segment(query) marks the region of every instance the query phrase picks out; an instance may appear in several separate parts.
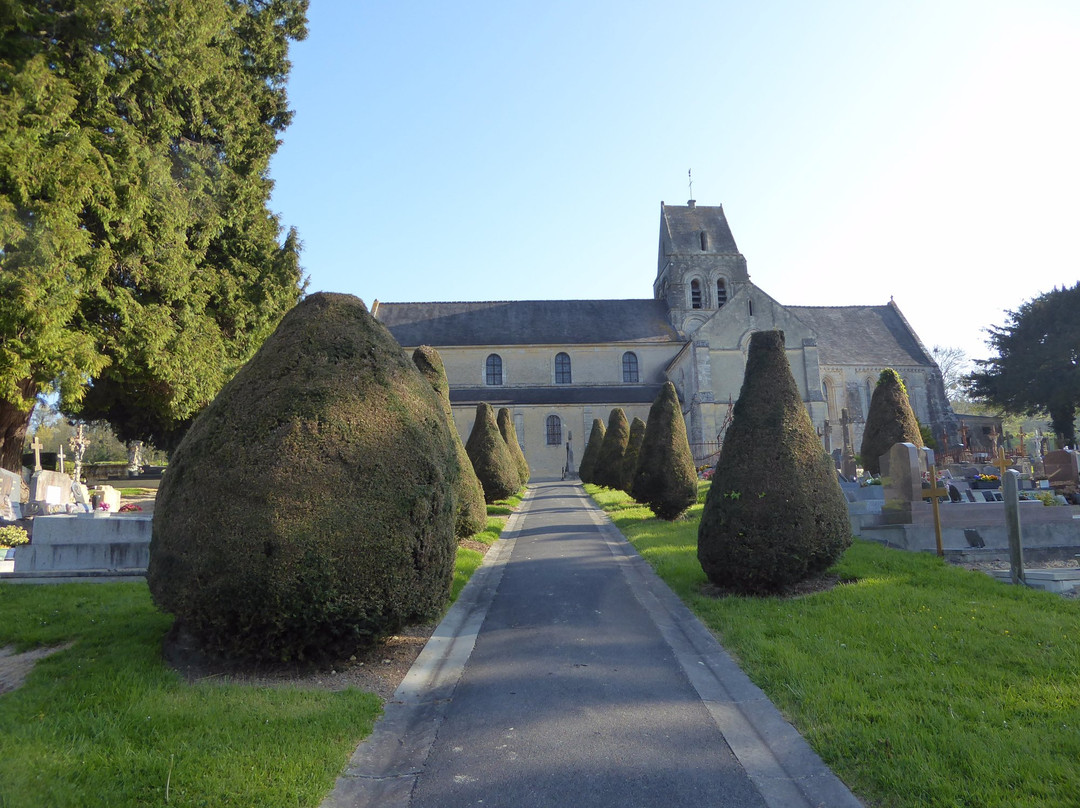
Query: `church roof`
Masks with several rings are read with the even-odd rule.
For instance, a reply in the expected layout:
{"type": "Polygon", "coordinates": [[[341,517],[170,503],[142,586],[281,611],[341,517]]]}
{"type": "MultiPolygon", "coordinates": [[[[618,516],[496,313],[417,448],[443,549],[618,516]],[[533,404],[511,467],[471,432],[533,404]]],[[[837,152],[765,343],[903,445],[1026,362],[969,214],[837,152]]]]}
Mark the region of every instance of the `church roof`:
{"type": "Polygon", "coordinates": [[[379,303],[374,316],[387,326],[397,341],[404,346],[556,345],[606,343],[661,343],[682,341],[668,320],[666,306],[662,301],[639,299],[632,300],[518,301],[397,303],[379,303]]]}
{"type": "Polygon", "coordinates": [[[824,307],[789,306],[784,307],[804,322],[816,333],[820,362],[825,365],[847,365],[896,366],[933,364],[932,358],[893,301],[883,306],[846,306],[824,307]]]}
{"type": "Polygon", "coordinates": [[[708,237],[707,253],[739,253],[722,207],[723,206],[669,206],[662,203],[662,239],[665,245],[667,254],[684,253],[700,254],[702,250],[700,233],[705,232],[708,237]]]}

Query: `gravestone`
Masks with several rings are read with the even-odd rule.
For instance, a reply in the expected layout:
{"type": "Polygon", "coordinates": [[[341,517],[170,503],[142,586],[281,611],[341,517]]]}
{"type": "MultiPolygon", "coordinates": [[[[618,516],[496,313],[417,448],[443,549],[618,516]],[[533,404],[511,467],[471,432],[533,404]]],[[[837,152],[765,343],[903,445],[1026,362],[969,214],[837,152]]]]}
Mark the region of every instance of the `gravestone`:
{"type": "Polygon", "coordinates": [[[923,497],[921,470],[918,450],[913,443],[895,443],[886,454],[881,456],[880,461],[885,502],[882,512],[886,522],[894,524],[910,522],[912,515],[912,503],[921,503],[923,497]]]}
{"type": "Polygon", "coordinates": [[[30,492],[28,504],[32,512],[44,514],[66,512],[68,505],[72,503],[72,478],[60,472],[45,470],[35,471],[31,478],[30,485],[30,492]]]}
{"type": "Polygon", "coordinates": [[[13,472],[0,468],[0,521],[15,521],[22,518],[21,492],[22,484],[21,476],[13,472]]]}
{"type": "Polygon", "coordinates": [[[121,496],[119,490],[109,485],[100,485],[95,488],[91,494],[91,501],[95,511],[99,510],[114,513],[118,512],[120,505],[121,496]]]}
{"type": "Polygon", "coordinates": [[[1045,475],[1049,480],[1052,487],[1059,488],[1075,489],[1080,483],[1080,453],[1065,449],[1049,452],[1043,456],[1043,460],[1045,475]]]}

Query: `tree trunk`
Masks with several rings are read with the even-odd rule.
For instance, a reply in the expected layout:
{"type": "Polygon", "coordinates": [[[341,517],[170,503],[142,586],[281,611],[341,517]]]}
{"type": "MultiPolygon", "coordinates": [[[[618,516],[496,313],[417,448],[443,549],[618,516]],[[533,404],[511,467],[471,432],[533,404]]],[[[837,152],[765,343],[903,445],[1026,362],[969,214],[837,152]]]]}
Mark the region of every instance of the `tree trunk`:
{"type": "Polygon", "coordinates": [[[0,467],[21,474],[21,458],[25,438],[33,411],[33,404],[38,388],[30,379],[18,383],[25,400],[31,400],[31,405],[23,410],[22,404],[0,399],[0,467]]]}

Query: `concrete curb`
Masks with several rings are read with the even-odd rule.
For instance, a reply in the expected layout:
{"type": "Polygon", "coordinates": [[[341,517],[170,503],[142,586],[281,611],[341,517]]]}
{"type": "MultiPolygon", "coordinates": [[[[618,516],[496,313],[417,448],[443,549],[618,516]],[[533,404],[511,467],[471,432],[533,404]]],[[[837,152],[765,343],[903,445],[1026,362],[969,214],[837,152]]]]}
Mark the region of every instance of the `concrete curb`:
{"type": "Polygon", "coordinates": [[[511,514],[500,536],[431,637],[385,708],[371,735],[359,745],[321,808],[408,808],[413,789],[434,744],[459,680],[472,651],[513,549],[515,538],[530,504],[533,489],[529,489],[519,510],[511,514]]]}
{"type": "Polygon", "coordinates": [[[655,622],[726,741],[769,808],[863,808],[862,804],[826,765],[758,687],[752,683],[715,638],[637,552],[594,501],[581,489],[587,512],[599,529],[637,598],[655,622]]]}

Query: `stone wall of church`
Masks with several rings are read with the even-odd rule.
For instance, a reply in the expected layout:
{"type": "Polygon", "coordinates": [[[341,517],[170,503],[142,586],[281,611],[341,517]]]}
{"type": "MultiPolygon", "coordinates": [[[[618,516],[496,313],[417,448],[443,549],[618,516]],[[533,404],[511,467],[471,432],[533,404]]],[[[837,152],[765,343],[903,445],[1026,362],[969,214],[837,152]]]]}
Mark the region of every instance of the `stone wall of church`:
{"type": "Polygon", "coordinates": [[[439,347],[451,387],[486,387],[486,365],[488,356],[495,354],[501,358],[502,387],[520,387],[551,386],[556,384],[555,356],[562,351],[570,357],[571,384],[578,386],[589,385],[623,385],[623,355],[631,351],[638,360],[638,384],[656,384],[665,381],[664,369],[681,345],[669,343],[645,344],[570,345],[556,346],[513,346],[439,347]]]}

